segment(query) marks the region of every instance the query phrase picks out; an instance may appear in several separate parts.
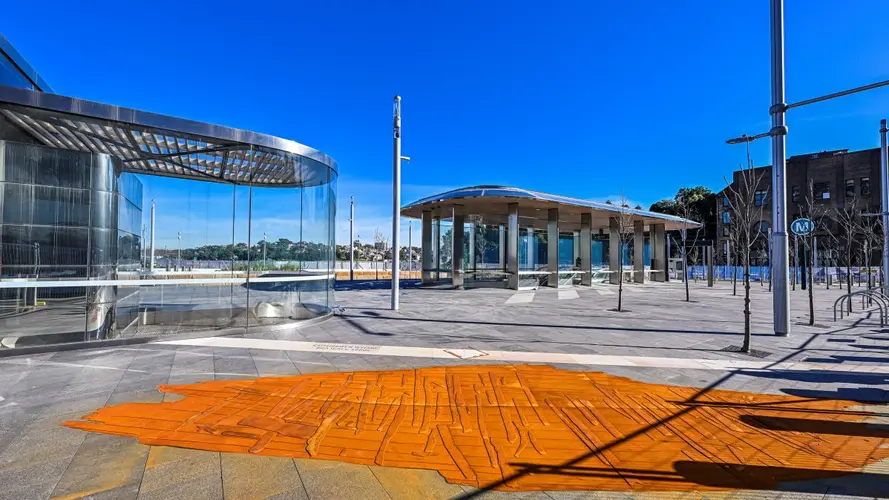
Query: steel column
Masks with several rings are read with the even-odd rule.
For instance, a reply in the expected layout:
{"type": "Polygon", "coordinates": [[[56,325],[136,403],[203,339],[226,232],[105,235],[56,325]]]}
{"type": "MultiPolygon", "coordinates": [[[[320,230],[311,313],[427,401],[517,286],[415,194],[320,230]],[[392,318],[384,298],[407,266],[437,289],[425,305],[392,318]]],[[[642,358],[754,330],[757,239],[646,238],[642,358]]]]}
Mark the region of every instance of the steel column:
{"type": "Polygon", "coordinates": [[[441,279],[441,275],[440,271],[441,265],[441,236],[440,232],[441,228],[441,219],[437,216],[432,216],[432,265],[431,269],[433,281],[437,281],[441,279]]]}
{"type": "Polygon", "coordinates": [[[547,240],[547,269],[549,273],[547,283],[548,287],[559,288],[559,282],[559,209],[557,208],[548,209],[547,240]]]}
{"type": "Polygon", "coordinates": [[[507,240],[506,245],[506,270],[508,273],[508,288],[518,291],[519,285],[519,272],[518,249],[519,241],[518,206],[517,202],[508,204],[508,226],[505,236],[507,240]]]}
{"type": "Polygon", "coordinates": [[[633,251],[634,273],[634,282],[639,283],[645,283],[644,274],[644,221],[640,220],[633,221],[634,229],[634,247],[633,251]]]}
{"type": "Polygon", "coordinates": [[[454,208],[453,216],[452,241],[452,285],[454,289],[463,289],[464,269],[464,215],[456,208],[454,208]]]}
{"type": "Polygon", "coordinates": [[[622,262],[622,257],[620,254],[620,243],[622,235],[620,235],[620,223],[618,218],[612,217],[609,220],[609,259],[610,283],[614,284],[618,284],[622,278],[623,267],[622,262]]]}
{"type": "Polygon", "coordinates": [[[657,282],[664,282],[667,270],[665,258],[666,257],[665,244],[665,224],[650,224],[649,228],[650,239],[651,273],[651,280],[657,282]]]}
{"type": "Polygon", "coordinates": [[[592,282],[591,264],[592,222],[592,214],[588,212],[581,214],[581,228],[579,236],[579,249],[581,280],[581,284],[587,286],[591,286],[592,282]]]}
{"type": "Polygon", "coordinates": [[[421,247],[421,282],[425,285],[430,284],[434,281],[433,276],[433,247],[432,214],[430,210],[422,210],[421,233],[421,247]]]}
{"type": "Polygon", "coordinates": [[[504,225],[500,224],[498,227],[498,269],[502,270],[506,270],[506,243],[505,239],[506,237],[506,233],[504,225]]]}

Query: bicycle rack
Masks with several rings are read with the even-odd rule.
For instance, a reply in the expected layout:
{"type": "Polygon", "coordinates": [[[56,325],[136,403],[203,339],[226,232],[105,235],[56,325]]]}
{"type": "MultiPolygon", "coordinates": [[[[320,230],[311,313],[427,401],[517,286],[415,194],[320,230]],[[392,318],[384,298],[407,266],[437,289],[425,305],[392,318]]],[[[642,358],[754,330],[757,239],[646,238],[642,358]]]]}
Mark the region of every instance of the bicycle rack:
{"type": "Polygon", "coordinates": [[[837,313],[839,310],[839,316],[842,320],[846,309],[847,301],[851,302],[854,296],[862,296],[862,310],[865,310],[865,299],[870,299],[877,304],[880,314],[880,323],[881,327],[885,326],[889,317],[889,297],[883,294],[882,289],[875,288],[873,289],[861,290],[849,293],[842,296],[837,299],[834,304],[834,321],[837,321],[837,313]]]}

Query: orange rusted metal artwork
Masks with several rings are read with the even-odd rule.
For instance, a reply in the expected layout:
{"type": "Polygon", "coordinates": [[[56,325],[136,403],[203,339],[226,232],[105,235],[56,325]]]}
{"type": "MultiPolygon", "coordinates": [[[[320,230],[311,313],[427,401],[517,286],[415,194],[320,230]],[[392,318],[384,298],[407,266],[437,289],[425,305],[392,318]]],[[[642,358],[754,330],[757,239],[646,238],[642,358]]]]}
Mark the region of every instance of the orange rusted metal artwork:
{"type": "Polygon", "coordinates": [[[177,402],[133,403],[104,408],[66,426],[82,430],[134,437],[144,444],[273,456],[315,458],[361,464],[438,470],[449,482],[507,490],[677,490],[745,488],[772,489],[782,482],[835,477],[860,472],[863,467],[889,457],[889,432],[865,424],[871,413],[853,409],[854,402],[756,394],[649,384],[595,372],[566,371],[542,365],[437,367],[397,371],[333,373],[163,386],[159,390],[185,396],[177,402]]]}

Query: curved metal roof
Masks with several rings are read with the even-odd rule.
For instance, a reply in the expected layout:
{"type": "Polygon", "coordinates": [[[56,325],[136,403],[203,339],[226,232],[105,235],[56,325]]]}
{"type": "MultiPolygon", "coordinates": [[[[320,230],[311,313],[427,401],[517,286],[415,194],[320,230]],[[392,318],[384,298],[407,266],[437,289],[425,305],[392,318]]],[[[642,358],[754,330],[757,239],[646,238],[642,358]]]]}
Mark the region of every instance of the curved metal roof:
{"type": "Polygon", "coordinates": [[[128,171],[140,173],[244,184],[288,186],[308,186],[326,184],[337,171],[337,164],[332,158],[317,150],[293,141],[263,134],[69,97],[0,85],[0,113],[41,142],[52,147],[112,155],[120,158],[128,171]]]}
{"type": "Polygon", "coordinates": [[[627,213],[646,219],[657,219],[686,225],[690,228],[699,227],[700,223],[676,216],[644,210],[631,208],[622,208],[618,205],[540,192],[514,187],[491,185],[483,185],[455,189],[423,198],[407,205],[402,208],[402,213],[409,215],[419,209],[439,204],[452,205],[459,205],[461,200],[485,198],[495,199],[500,198],[522,199],[589,209],[602,212],[627,213]]]}

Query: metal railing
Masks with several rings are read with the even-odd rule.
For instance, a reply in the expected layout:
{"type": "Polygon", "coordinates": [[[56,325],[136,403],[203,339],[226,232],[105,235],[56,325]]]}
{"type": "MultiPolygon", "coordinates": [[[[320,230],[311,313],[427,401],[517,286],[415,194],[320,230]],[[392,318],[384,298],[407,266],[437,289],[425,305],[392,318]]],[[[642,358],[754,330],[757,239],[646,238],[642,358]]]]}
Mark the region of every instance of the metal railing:
{"type": "Polygon", "coordinates": [[[861,290],[843,295],[837,299],[834,304],[834,321],[837,321],[837,312],[839,312],[839,319],[844,318],[844,314],[848,306],[851,315],[851,302],[855,296],[862,296],[862,312],[870,305],[876,303],[880,313],[880,326],[885,326],[889,317],[889,298],[883,294],[882,289],[876,288],[871,289],[861,290]]]}

